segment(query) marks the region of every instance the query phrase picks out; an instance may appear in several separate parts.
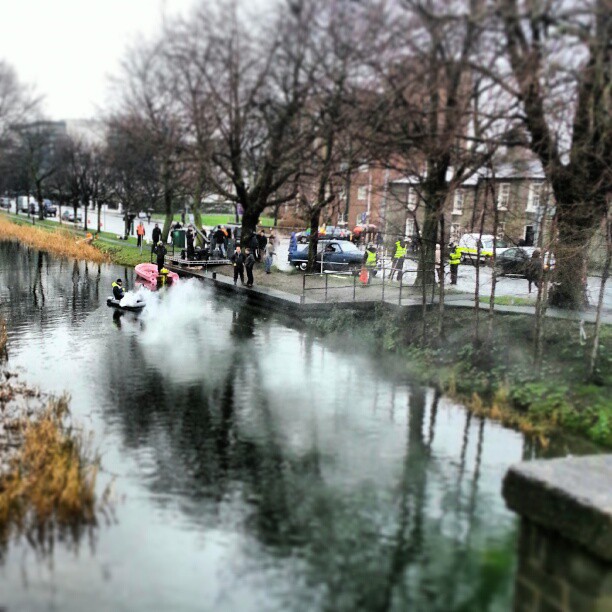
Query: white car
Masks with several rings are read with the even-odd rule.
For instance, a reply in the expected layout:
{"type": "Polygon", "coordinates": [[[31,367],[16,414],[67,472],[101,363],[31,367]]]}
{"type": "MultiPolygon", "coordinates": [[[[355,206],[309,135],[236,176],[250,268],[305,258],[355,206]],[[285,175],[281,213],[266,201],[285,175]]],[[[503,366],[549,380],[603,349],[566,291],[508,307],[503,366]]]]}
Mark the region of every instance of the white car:
{"type": "Polygon", "coordinates": [[[459,241],[458,248],[461,254],[461,264],[468,261],[472,262],[476,260],[480,245],[480,259],[486,262],[490,261],[493,257],[494,243],[496,255],[498,256],[511,247],[504,241],[496,238],[489,234],[467,233],[462,236],[459,241]]]}

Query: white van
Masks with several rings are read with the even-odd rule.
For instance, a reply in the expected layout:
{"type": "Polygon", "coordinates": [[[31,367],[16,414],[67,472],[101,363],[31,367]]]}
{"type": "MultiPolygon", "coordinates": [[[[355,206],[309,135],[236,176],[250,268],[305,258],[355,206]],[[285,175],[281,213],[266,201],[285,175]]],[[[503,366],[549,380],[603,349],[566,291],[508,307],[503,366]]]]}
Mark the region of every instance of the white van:
{"type": "Polygon", "coordinates": [[[478,253],[479,241],[480,243],[480,258],[488,263],[493,257],[494,239],[495,241],[495,249],[498,256],[511,247],[506,242],[500,239],[495,239],[494,235],[473,233],[467,233],[462,236],[459,241],[458,249],[461,254],[461,263],[471,262],[475,262],[478,253]]]}

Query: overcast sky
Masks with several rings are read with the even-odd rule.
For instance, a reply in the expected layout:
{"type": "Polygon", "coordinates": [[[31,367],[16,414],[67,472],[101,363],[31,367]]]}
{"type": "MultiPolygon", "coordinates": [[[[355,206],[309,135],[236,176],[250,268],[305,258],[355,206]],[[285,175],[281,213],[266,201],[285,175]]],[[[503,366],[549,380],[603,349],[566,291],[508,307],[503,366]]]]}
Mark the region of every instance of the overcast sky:
{"type": "Polygon", "coordinates": [[[116,73],[127,45],[133,43],[139,34],[149,37],[161,28],[163,14],[168,17],[187,12],[195,0],[0,0],[0,56],[15,68],[21,81],[36,86],[36,91],[44,97],[44,112],[53,120],[87,118],[95,116],[98,108],[103,108],[108,97],[108,76],[116,73]]]}

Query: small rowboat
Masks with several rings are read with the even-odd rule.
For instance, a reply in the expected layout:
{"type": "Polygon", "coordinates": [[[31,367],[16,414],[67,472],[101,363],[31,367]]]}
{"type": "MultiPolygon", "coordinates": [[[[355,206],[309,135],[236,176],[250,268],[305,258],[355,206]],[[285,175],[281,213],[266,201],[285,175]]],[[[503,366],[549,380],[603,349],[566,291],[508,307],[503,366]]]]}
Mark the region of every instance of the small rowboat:
{"type": "Polygon", "coordinates": [[[139,301],[134,304],[130,305],[126,305],[122,306],[119,300],[111,296],[107,297],[107,305],[118,309],[122,311],[129,311],[140,312],[145,306],[145,301],[139,301]]]}
{"type": "MultiPolygon", "coordinates": [[[[158,272],[157,265],[152,263],[141,263],[135,266],[135,270],[137,275],[146,281],[151,284],[157,284],[159,275],[158,272]]],[[[174,272],[169,271],[167,275],[167,279],[169,283],[175,283],[179,280],[179,276],[174,272]]]]}

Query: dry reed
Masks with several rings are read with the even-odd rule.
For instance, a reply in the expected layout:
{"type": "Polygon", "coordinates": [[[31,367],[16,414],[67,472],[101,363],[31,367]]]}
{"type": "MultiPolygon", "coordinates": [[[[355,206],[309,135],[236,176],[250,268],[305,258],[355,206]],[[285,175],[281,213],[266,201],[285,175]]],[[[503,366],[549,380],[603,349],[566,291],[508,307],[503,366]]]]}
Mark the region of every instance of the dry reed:
{"type": "Polygon", "coordinates": [[[110,262],[110,257],[82,239],[76,238],[66,230],[60,229],[53,231],[48,231],[35,227],[15,224],[5,218],[0,217],[0,239],[7,239],[16,240],[31,247],[63,257],[91,261],[97,263],[110,262]]]}
{"type": "Polygon", "coordinates": [[[12,533],[25,533],[29,541],[41,540],[40,534],[45,534],[44,541],[49,541],[51,534],[57,529],[74,533],[79,527],[95,524],[95,485],[98,472],[98,462],[82,435],[65,426],[65,416],[68,410],[66,398],[52,400],[38,419],[23,422],[23,442],[17,454],[11,459],[9,472],[0,477],[0,544],[6,544],[12,533]]]}

